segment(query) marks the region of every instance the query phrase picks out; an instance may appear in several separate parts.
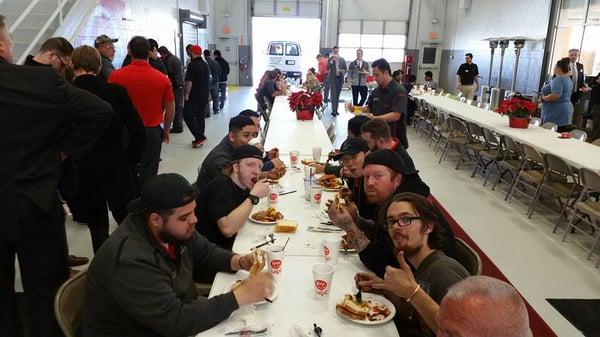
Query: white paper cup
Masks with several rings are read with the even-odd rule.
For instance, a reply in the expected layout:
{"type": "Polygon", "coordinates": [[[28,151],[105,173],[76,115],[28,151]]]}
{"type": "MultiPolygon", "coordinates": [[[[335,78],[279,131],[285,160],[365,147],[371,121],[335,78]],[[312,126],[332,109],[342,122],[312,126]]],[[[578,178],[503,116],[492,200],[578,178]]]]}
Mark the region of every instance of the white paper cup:
{"type": "Polygon", "coordinates": [[[268,198],[268,206],[274,208],[276,208],[276,206],[278,202],[279,194],[281,189],[280,186],[275,184],[271,184],[270,186],[270,190],[268,198]]]}
{"type": "Polygon", "coordinates": [[[318,299],[327,299],[330,293],[332,280],[335,268],[332,265],[324,263],[318,263],[313,266],[313,285],[315,292],[315,297],[318,299]]]}
{"type": "Polygon", "coordinates": [[[298,167],[299,153],[299,151],[290,151],[290,163],[291,167],[295,169],[296,168],[298,167]]]}
{"type": "Polygon", "coordinates": [[[320,162],[321,157],[322,153],[322,148],[320,147],[313,147],[312,152],[313,156],[313,160],[316,162],[320,162]]]}
{"type": "Polygon", "coordinates": [[[270,272],[274,275],[278,275],[281,273],[284,256],[283,245],[271,245],[266,249],[267,263],[268,268],[270,272]]]}
{"type": "Polygon", "coordinates": [[[310,200],[313,205],[319,206],[321,202],[322,196],[322,187],[318,185],[312,185],[310,191],[310,200]]]}
{"type": "Polygon", "coordinates": [[[323,255],[326,263],[337,263],[338,258],[340,249],[340,246],[342,239],[341,235],[332,234],[324,237],[322,243],[323,255]]]}

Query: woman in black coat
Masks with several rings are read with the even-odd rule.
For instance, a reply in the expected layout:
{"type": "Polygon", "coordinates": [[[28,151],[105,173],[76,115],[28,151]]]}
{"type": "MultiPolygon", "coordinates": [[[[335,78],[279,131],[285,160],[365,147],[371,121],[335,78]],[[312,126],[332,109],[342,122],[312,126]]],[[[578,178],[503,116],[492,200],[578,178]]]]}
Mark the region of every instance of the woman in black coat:
{"type": "Polygon", "coordinates": [[[129,201],[139,196],[140,190],[138,181],[134,171],[141,160],[145,142],[145,133],[142,121],[125,88],[118,85],[105,83],[96,76],[99,72],[101,67],[101,60],[99,52],[95,48],[88,46],[80,46],[73,51],[72,60],[75,73],[74,85],[95,94],[110,104],[113,110],[113,116],[104,133],[90,150],[77,160],[77,166],[80,179],[80,184],[77,196],[81,204],[81,208],[91,233],[93,249],[95,253],[109,236],[108,208],[112,213],[114,218],[119,224],[127,215],[126,207],[129,201]]]}

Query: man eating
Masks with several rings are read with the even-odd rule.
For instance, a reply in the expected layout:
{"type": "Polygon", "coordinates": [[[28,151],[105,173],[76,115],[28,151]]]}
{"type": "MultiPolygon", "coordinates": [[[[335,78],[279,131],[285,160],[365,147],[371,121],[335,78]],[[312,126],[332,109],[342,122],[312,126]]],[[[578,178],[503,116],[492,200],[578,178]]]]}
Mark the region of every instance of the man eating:
{"type": "Polygon", "coordinates": [[[241,305],[255,303],[271,296],[273,289],[272,276],[268,273],[259,273],[251,276],[240,286],[234,290],[205,300],[198,300],[191,274],[199,269],[205,270],[234,272],[241,269],[249,270],[254,262],[253,255],[238,255],[216,246],[195,231],[197,221],[194,211],[196,205],[195,191],[185,178],[171,172],[153,177],[144,186],[141,197],[132,201],[128,206],[130,214],[97,252],[87,273],[85,296],[84,336],[92,337],[123,336],[190,336],[206,330],[224,320],[241,305]]]}

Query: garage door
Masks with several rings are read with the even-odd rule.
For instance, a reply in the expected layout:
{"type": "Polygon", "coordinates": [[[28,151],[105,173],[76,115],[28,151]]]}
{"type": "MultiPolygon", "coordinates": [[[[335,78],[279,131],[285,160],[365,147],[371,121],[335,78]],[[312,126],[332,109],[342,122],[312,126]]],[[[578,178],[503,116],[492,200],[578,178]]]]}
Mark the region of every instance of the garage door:
{"type": "Polygon", "coordinates": [[[255,16],[267,17],[274,16],[284,16],[308,18],[321,18],[321,0],[305,0],[289,1],[267,0],[252,0],[252,15],[255,16]]]}

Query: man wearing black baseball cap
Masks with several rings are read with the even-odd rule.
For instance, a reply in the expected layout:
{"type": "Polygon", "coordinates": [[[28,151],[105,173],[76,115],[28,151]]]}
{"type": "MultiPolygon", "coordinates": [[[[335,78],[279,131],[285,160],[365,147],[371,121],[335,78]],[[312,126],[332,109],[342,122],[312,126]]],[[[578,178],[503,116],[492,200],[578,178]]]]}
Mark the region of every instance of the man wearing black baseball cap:
{"type": "Polygon", "coordinates": [[[98,251],[87,272],[85,299],[85,315],[83,327],[85,336],[191,336],[207,329],[228,318],[240,305],[254,303],[271,296],[273,287],[271,274],[265,272],[251,277],[236,290],[205,300],[199,299],[191,276],[197,269],[234,272],[240,269],[249,270],[253,262],[252,255],[238,255],[218,247],[196,232],[195,201],[195,191],[185,178],[177,174],[171,173],[151,177],[144,186],[141,197],[132,201],[128,207],[130,214],[98,251]]]}
{"type": "Polygon", "coordinates": [[[234,150],[232,160],[224,169],[225,174],[212,180],[199,196],[196,212],[199,222],[197,230],[209,240],[225,249],[231,250],[237,233],[246,222],[254,206],[262,198],[266,197],[269,193],[269,183],[264,180],[258,180],[263,166],[262,151],[254,146],[246,144],[234,150]]]}
{"type": "MultiPolygon", "coordinates": [[[[398,266],[392,243],[386,228],[384,219],[367,219],[357,212],[356,206],[352,204],[344,207],[332,202],[328,210],[331,221],[339,227],[349,233],[349,238],[354,248],[358,251],[362,262],[379,276],[383,276],[387,265],[398,266]]],[[[378,205],[375,215],[394,195],[406,192],[414,193],[426,197],[430,196],[429,187],[421,181],[417,182],[410,179],[417,173],[409,171],[401,157],[393,151],[388,149],[373,151],[365,157],[363,165],[363,183],[368,202],[378,205]]],[[[444,228],[447,241],[447,246],[443,249],[447,255],[454,256],[454,236],[448,224],[438,211],[440,218],[440,226],[444,228]]]]}
{"type": "Polygon", "coordinates": [[[359,213],[363,218],[370,219],[375,219],[377,205],[368,202],[364,189],[362,170],[364,160],[369,150],[366,142],[359,137],[357,138],[349,138],[342,143],[340,150],[332,159],[341,161],[342,167],[340,175],[347,183],[351,190],[343,189],[341,192],[342,197],[348,202],[352,201],[356,204],[359,213]]]}
{"type": "Polygon", "coordinates": [[[98,74],[98,78],[99,78],[106,82],[110,74],[114,69],[112,62],[115,54],[115,50],[114,43],[119,41],[118,39],[114,39],[104,34],[98,36],[94,41],[94,47],[99,51],[101,55],[102,65],[100,73],[98,74]]]}

